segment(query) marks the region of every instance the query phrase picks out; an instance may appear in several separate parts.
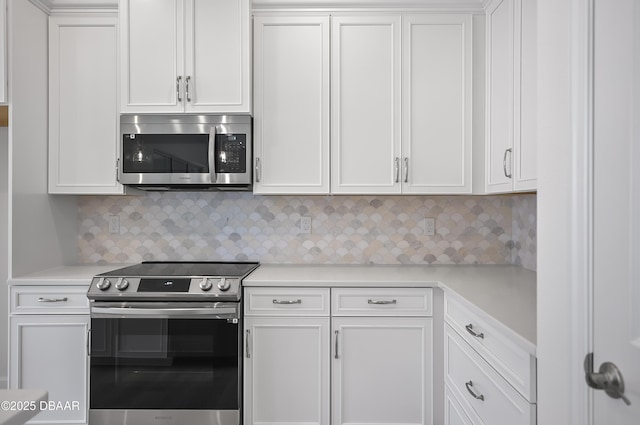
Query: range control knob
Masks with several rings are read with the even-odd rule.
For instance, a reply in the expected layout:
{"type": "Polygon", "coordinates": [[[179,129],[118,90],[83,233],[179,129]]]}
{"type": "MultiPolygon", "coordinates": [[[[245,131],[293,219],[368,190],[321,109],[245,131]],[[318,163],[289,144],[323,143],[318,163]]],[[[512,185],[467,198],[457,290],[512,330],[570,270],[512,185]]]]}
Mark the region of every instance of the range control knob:
{"type": "Polygon", "coordinates": [[[223,292],[229,290],[230,286],[230,282],[225,278],[221,278],[217,285],[218,289],[223,292]]]}
{"type": "Polygon", "coordinates": [[[123,291],[127,289],[129,285],[129,283],[126,279],[122,278],[119,278],[115,285],[116,290],[123,291]]]}
{"type": "Polygon", "coordinates": [[[210,279],[204,278],[203,278],[199,285],[200,289],[203,291],[210,291],[213,285],[210,279]]]}
{"type": "Polygon", "coordinates": [[[111,283],[108,279],[102,278],[100,278],[96,285],[96,286],[99,290],[104,291],[108,289],[111,285],[111,283]]]}

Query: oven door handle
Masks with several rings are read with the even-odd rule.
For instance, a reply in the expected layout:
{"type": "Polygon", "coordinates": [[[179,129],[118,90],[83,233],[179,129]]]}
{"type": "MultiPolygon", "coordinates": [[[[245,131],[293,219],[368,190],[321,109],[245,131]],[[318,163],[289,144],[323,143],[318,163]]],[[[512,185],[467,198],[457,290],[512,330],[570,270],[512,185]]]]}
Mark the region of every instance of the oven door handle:
{"type": "Polygon", "coordinates": [[[234,306],[228,307],[193,307],[167,308],[145,307],[107,307],[91,306],[90,316],[96,318],[105,317],[136,318],[177,318],[184,317],[188,318],[223,319],[239,319],[239,313],[238,308],[234,306]]]}

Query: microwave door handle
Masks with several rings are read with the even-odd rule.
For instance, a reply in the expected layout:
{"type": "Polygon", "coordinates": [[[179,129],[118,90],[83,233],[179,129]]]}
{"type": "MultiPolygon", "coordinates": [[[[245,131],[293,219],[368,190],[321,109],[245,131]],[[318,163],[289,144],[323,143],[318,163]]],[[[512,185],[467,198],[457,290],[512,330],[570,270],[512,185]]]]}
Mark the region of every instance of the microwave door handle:
{"type": "Polygon", "coordinates": [[[216,144],[217,126],[213,125],[210,130],[209,149],[209,159],[210,177],[211,183],[217,183],[217,172],[215,168],[216,164],[216,144]]]}

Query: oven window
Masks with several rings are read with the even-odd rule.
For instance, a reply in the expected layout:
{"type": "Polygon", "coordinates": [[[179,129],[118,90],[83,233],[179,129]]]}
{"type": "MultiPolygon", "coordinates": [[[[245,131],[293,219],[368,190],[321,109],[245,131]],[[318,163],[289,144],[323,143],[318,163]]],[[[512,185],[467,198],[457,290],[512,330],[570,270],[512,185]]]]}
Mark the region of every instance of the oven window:
{"type": "Polygon", "coordinates": [[[239,408],[239,325],[216,319],[91,318],[90,408],[97,409],[212,409],[218,410],[239,408]]]}

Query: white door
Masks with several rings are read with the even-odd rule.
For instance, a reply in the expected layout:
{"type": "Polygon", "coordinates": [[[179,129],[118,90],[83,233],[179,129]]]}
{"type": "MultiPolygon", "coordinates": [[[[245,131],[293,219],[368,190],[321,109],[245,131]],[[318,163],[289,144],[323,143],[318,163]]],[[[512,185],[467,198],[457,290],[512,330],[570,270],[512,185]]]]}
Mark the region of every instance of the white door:
{"type": "Polygon", "coordinates": [[[254,192],[264,194],[290,193],[305,194],[329,194],[329,16],[316,16],[254,17],[254,63],[255,67],[254,92],[255,105],[254,122],[254,142],[256,167],[254,192]]]}
{"type": "Polygon", "coordinates": [[[427,194],[432,193],[471,193],[471,54],[472,28],[471,15],[432,14],[428,15],[408,15],[403,18],[403,61],[402,72],[403,108],[402,115],[403,127],[402,146],[403,164],[402,189],[403,193],[427,194]]]}
{"type": "Polygon", "coordinates": [[[640,164],[640,3],[636,0],[595,0],[594,41],[594,191],[594,231],[593,348],[595,369],[605,362],[613,362],[622,374],[625,386],[624,394],[630,402],[629,407],[620,399],[609,398],[602,390],[593,392],[593,415],[595,425],[637,425],[640,420],[640,164]]]}
{"type": "Polygon", "coordinates": [[[250,45],[249,41],[250,5],[249,0],[186,0],[185,5],[185,48],[184,103],[186,112],[232,113],[250,113],[250,45]]]}
{"type": "Polygon", "coordinates": [[[244,392],[244,425],[267,424],[284,424],[329,425],[329,317],[309,318],[305,317],[269,318],[246,318],[245,327],[244,392]]]}
{"type": "Polygon", "coordinates": [[[374,16],[332,16],[331,49],[331,192],[358,194],[400,193],[400,143],[401,139],[400,102],[401,78],[400,74],[401,18],[397,15],[378,15],[374,16]]]}
{"type": "Polygon", "coordinates": [[[183,82],[184,44],[183,15],[184,11],[183,0],[156,0],[152,2],[140,0],[120,0],[119,6],[121,61],[121,112],[180,112],[184,110],[183,82]]]}
{"type": "Polygon", "coordinates": [[[332,322],[333,339],[332,368],[332,425],[354,424],[380,424],[429,425],[433,423],[432,400],[432,319],[419,317],[333,317],[332,322]]]}

